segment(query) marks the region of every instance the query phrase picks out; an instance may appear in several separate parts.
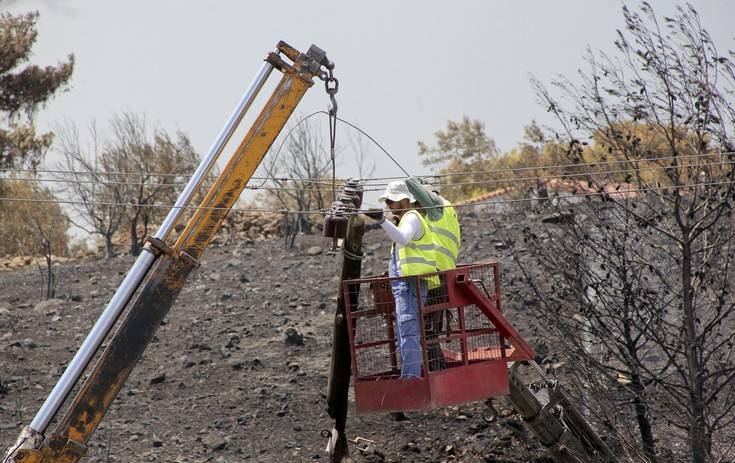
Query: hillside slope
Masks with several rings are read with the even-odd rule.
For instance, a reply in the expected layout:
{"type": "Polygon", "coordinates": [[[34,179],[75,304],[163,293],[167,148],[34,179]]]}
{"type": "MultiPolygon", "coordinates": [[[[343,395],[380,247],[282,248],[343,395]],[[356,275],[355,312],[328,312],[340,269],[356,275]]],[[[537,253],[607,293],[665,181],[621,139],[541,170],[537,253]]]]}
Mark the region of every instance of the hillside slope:
{"type": "MultiPolygon", "coordinates": [[[[285,250],[280,239],[214,246],[206,251],[201,267],[196,270],[91,442],[85,461],[216,461],[328,461],[320,431],[331,427],[325,400],[332,325],[340,262],[338,256],[325,253],[328,243],[319,236],[299,236],[296,249],[285,250]],[[286,329],[293,328],[303,334],[303,346],[284,343],[286,329]]],[[[128,256],[111,260],[89,259],[61,264],[59,290],[62,300],[41,303],[39,277],[34,268],[0,272],[0,381],[9,386],[6,395],[0,394],[0,449],[12,444],[21,426],[28,424],[134,260],[128,256]]],[[[352,408],[348,422],[348,437],[360,436],[374,440],[387,461],[436,461],[543,462],[542,450],[521,426],[518,418],[501,399],[502,419],[490,425],[481,420],[479,403],[422,413],[409,413],[407,421],[396,421],[387,415],[356,416],[352,408]]],[[[505,266],[506,252],[496,241],[488,221],[468,213],[463,221],[463,261],[499,260],[505,266]]],[[[366,233],[363,276],[383,273],[388,251],[385,235],[379,230],[366,233]]],[[[525,335],[524,313],[516,306],[510,290],[506,295],[505,312],[525,335]]],[[[382,461],[381,457],[354,455],[356,461],[382,461]]],[[[503,284],[513,277],[504,273],[503,284]]]]}

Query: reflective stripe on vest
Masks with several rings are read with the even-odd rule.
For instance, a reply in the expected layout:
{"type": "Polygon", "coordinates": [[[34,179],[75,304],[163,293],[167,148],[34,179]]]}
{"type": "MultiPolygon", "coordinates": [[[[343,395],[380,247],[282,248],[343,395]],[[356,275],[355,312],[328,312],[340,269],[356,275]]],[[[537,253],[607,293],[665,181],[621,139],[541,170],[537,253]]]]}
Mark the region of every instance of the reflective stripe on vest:
{"type": "Polygon", "coordinates": [[[432,233],[435,245],[436,254],[435,259],[437,264],[437,268],[441,271],[452,269],[456,267],[456,261],[459,251],[461,240],[460,228],[456,212],[450,202],[445,200],[443,212],[441,219],[434,221],[428,220],[429,226],[432,233]]]}
{"type": "Polygon", "coordinates": [[[400,262],[400,270],[402,276],[410,276],[436,272],[435,245],[433,236],[425,219],[416,211],[411,210],[405,213],[401,219],[401,221],[410,214],[414,214],[418,217],[422,227],[423,232],[423,236],[406,244],[398,248],[398,255],[400,262]]]}

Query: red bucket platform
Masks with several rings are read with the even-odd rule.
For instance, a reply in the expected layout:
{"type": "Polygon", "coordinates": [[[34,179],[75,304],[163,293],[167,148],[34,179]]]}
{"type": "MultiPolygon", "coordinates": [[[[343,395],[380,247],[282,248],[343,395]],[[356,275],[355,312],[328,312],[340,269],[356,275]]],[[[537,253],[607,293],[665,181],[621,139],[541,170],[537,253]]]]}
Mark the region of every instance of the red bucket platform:
{"type": "Polygon", "coordinates": [[[390,282],[399,278],[378,277],[350,280],[343,282],[354,382],[357,413],[423,410],[509,394],[507,362],[534,359],[535,352],[502,315],[498,263],[462,265],[453,270],[417,277],[401,277],[417,281],[432,276],[439,277],[440,287],[430,291],[426,300],[419,299],[421,342],[423,362],[421,378],[400,379],[401,359],[396,340],[395,307],[390,282]]]}

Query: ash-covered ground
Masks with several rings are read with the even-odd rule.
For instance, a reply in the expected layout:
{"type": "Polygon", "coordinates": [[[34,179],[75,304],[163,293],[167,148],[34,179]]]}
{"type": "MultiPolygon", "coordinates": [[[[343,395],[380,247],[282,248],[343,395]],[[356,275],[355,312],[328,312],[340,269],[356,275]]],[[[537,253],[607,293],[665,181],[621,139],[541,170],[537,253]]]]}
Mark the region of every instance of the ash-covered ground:
{"type": "MultiPolygon", "coordinates": [[[[329,243],[319,235],[298,236],[295,248],[285,249],[282,239],[230,243],[209,248],[141,360],[90,442],[85,461],[238,462],[329,461],[320,431],[334,425],[326,412],[326,392],[332,331],[341,257],[326,252],[329,243]],[[289,328],[303,336],[303,343],[286,341],[289,328]]],[[[12,445],[21,427],[29,423],[133,262],[132,256],[111,259],[89,259],[67,262],[59,266],[58,299],[43,302],[40,275],[33,266],[0,274],[0,449],[12,445]]],[[[481,419],[482,402],[419,413],[408,413],[405,421],[397,421],[387,414],[357,416],[352,407],[348,420],[348,438],[359,436],[375,441],[379,454],[362,455],[352,447],[354,461],[422,462],[426,461],[547,462],[542,450],[504,398],[497,402],[502,417],[492,424],[481,419]]],[[[534,343],[522,305],[513,298],[513,267],[508,252],[486,212],[471,213],[463,209],[463,263],[495,260],[501,263],[505,314],[522,334],[534,343]]],[[[363,276],[382,274],[387,264],[388,242],[382,230],[371,230],[364,236],[363,276]]],[[[507,220],[503,232],[512,235],[517,223],[507,220]]],[[[538,216],[524,219],[537,223],[538,216]]]]}

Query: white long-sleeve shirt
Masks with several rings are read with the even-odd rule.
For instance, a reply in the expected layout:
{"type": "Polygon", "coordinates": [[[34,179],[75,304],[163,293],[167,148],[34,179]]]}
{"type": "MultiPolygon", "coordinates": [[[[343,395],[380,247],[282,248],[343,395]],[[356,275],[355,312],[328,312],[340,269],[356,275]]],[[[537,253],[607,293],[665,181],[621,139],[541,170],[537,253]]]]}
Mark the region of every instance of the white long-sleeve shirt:
{"type": "MultiPolygon", "coordinates": [[[[411,241],[422,238],[424,233],[423,227],[418,217],[414,214],[408,214],[401,219],[400,226],[394,225],[391,221],[385,220],[381,225],[388,235],[396,244],[393,257],[395,260],[395,268],[400,275],[400,259],[398,253],[398,249],[406,245],[411,241]]],[[[390,263],[389,270],[390,272],[390,263]]]]}

